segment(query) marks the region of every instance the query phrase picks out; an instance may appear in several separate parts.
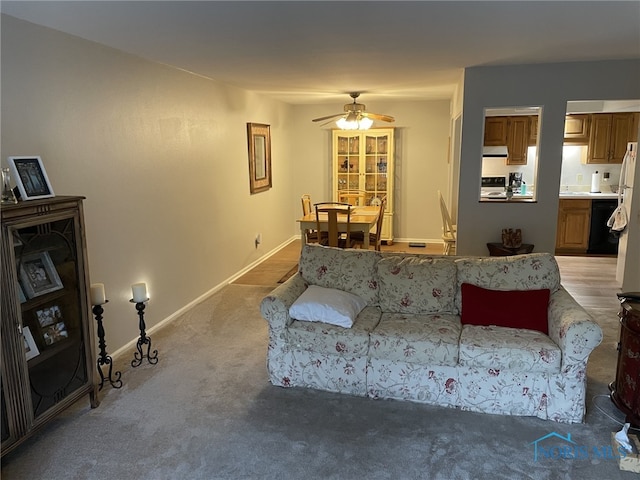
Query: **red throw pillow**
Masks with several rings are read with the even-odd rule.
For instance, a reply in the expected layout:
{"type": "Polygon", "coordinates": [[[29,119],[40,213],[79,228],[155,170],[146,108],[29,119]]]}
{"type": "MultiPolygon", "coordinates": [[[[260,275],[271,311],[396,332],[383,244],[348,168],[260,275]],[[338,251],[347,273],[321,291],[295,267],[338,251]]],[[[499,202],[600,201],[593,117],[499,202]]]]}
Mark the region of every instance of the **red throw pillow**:
{"type": "Polygon", "coordinates": [[[520,290],[507,291],[491,290],[466,283],[461,285],[462,303],[462,309],[461,320],[463,324],[488,326],[493,325],[505,327],[530,329],[548,334],[548,317],[547,313],[550,295],[550,289],[518,291],[520,290]]]}

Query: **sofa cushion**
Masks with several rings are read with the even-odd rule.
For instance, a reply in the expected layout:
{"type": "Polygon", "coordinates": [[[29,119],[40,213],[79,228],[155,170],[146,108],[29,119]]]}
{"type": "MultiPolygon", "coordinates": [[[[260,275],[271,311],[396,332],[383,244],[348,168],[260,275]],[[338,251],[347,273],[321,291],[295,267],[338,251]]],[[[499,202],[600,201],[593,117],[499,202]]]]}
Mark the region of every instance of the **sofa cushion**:
{"type": "Polygon", "coordinates": [[[459,365],[470,367],[483,367],[497,372],[502,369],[535,372],[559,373],[562,357],[560,348],[546,335],[540,332],[526,329],[517,329],[495,326],[485,326],[463,325],[460,338],[459,355],[459,365]]]}
{"type": "Polygon", "coordinates": [[[456,275],[456,266],[452,259],[441,258],[412,256],[391,256],[383,258],[378,262],[377,269],[380,286],[379,303],[383,312],[411,313],[415,314],[458,313],[455,307],[456,275]]]}
{"type": "Polygon", "coordinates": [[[366,305],[365,301],[356,295],[351,293],[340,290],[327,288],[314,285],[309,285],[307,289],[296,299],[289,309],[289,313],[292,318],[297,320],[328,323],[346,328],[351,328],[356,317],[366,305]]]}
{"type": "Polygon", "coordinates": [[[366,307],[356,318],[352,328],[348,329],[324,323],[301,321],[295,320],[287,327],[290,346],[296,349],[319,353],[352,357],[359,356],[367,356],[369,348],[369,335],[379,322],[381,313],[378,307],[366,307]]]}
{"type": "Polygon", "coordinates": [[[461,287],[462,293],[462,307],[461,318],[462,324],[483,325],[489,325],[536,330],[548,334],[548,309],[550,293],[549,289],[517,291],[505,291],[485,289],[464,282],[461,287]]]}
{"type": "Polygon", "coordinates": [[[373,306],[378,305],[378,292],[379,288],[376,271],[376,263],[380,257],[379,253],[373,250],[351,249],[343,249],[311,244],[305,244],[302,250],[299,265],[299,273],[308,284],[329,288],[333,288],[356,294],[366,301],[368,305],[373,306]]]}
{"type": "Polygon", "coordinates": [[[459,316],[451,314],[417,314],[383,313],[379,324],[370,335],[371,341],[369,352],[370,357],[404,362],[455,366],[458,360],[458,345],[461,328],[459,316]]]}
{"type": "Polygon", "coordinates": [[[549,253],[534,253],[533,254],[499,257],[485,257],[461,258],[456,260],[458,289],[456,296],[456,307],[461,310],[461,284],[467,283],[481,287],[496,290],[532,290],[549,289],[552,294],[560,288],[560,272],[556,261],[553,255],[549,253]]]}

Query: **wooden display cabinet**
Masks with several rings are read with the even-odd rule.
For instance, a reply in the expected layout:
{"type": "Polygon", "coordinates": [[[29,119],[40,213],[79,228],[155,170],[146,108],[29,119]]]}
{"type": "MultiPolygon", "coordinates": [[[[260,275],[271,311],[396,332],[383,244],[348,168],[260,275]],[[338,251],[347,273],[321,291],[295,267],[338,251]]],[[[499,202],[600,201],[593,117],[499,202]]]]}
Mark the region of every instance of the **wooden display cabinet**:
{"type": "Polygon", "coordinates": [[[82,197],[55,197],[49,199],[24,201],[17,204],[2,206],[1,332],[2,336],[1,375],[1,388],[2,456],[11,451],[41,427],[83,396],[88,394],[91,407],[98,407],[95,371],[93,324],[89,308],[87,258],[83,216],[82,197]]]}
{"type": "Polygon", "coordinates": [[[394,128],[375,128],[363,131],[333,130],[333,147],[332,162],[333,182],[332,195],[333,201],[339,201],[339,191],[354,190],[364,192],[364,205],[377,205],[386,195],[387,201],[383,222],[381,238],[388,244],[392,243],[394,238],[393,229],[394,204],[393,199],[394,188],[393,184],[394,172],[394,128]]]}

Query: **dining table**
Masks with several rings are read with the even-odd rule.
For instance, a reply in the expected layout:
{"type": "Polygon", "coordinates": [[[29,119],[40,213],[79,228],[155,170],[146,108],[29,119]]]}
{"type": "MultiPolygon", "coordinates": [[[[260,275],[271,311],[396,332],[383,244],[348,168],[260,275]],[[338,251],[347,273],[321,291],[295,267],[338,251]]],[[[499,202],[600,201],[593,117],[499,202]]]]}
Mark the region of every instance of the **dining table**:
{"type": "MultiPolygon", "coordinates": [[[[364,232],[364,249],[368,249],[370,243],[368,234],[376,225],[379,210],[380,206],[356,206],[351,208],[350,225],[350,232],[364,232]]],[[[316,230],[318,227],[315,210],[296,220],[300,225],[302,244],[306,243],[306,239],[305,230],[316,230]]],[[[338,214],[338,230],[343,232],[346,231],[347,218],[346,214],[342,215],[338,214]]],[[[320,230],[328,230],[328,223],[326,214],[321,214],[320,221],[320,230]]]]}

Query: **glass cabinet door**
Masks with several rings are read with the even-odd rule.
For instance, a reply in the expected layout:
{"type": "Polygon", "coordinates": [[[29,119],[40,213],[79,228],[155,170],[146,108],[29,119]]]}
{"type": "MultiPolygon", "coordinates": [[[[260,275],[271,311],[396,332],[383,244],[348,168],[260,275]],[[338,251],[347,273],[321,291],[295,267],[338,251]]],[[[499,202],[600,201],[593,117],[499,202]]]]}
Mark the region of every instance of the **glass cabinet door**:
{"type": "Polygon", "coordinates": [[[374,135],[376,134],[367,134],[364,139],[365,143],[365,168],[366,172],[364,188],[365,192],[367,205],[379,205],[382,199],[387,193],[388,152],[388,147],[389,141],[388,134],[374,135]]]}
{"type": "Polygon", "coordinates": [[[86,334],[83,327],[83,310],[86,306],[81,297],[81,292],[86,291],[79,265],[79,257],[82,253],[78,245],[79,232],[76,218],[72,216],[55,220],[45,223],[29,224],[11,229],[16,272],[17,289],[20,305],[25,354],[28,368],[29,386],[34,418],[40,416],[66,397],[87,384],[89,377],[86,354],[86,334]]]}

